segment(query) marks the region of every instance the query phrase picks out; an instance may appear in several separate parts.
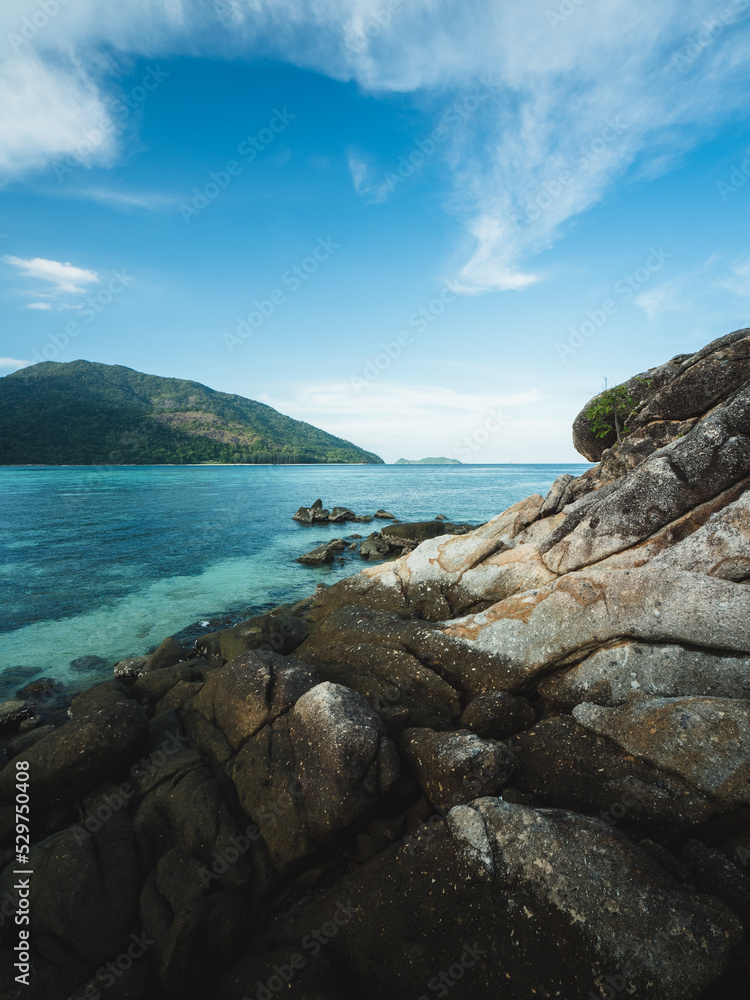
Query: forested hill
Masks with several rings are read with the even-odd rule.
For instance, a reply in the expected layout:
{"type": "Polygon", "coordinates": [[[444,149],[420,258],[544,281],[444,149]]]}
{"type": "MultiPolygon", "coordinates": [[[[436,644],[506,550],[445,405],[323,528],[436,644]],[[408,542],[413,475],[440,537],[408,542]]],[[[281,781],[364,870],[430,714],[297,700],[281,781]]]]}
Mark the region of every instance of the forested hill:
{"type": "Polygon", "coordinates": [[[0,465],[43,464],[50,465],[236,463],[337,463],[382,464],[381,458],[309,424],[289,417],[260,402],[210,389],[200,383],[145,374],[125,367],[78,360],[69,363],[47,362],[32,365],[0,379],[0,465]]]}

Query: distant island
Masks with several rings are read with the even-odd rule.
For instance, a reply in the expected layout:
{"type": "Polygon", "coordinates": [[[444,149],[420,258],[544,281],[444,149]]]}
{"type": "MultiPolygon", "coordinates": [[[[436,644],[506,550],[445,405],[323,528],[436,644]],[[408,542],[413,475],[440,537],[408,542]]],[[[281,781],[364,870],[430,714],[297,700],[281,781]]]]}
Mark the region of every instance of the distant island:
{"type": "Polygon", "coordinates": [[[399,465],[459,465],[463,464],[459,460],[445,457],[428,457],[418,460],[411,460],[403,458],[398,459],[394,464],[399,465]]]}
{"type": "Polygon", "coordinates": [[[264,404],[241,396],[220,392],[193,381],[149,375],[125,367],[78,360],[66,363],[42,362],[0,378],[0,465],[200,464],[205,463],[294,464],[309,463],[384,464],[380,457],[304,422],[289,417],[264,404]]]}

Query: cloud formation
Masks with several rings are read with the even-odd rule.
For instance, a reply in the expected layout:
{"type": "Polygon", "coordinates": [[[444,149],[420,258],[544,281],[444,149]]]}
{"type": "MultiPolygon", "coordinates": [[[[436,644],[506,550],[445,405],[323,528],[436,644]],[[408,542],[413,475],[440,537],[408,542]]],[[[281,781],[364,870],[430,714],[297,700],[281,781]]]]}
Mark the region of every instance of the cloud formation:
{"type": "MultiPolygon", "coordinates": [[[[47,282],[53,292],[83,294],[87,290],[83,286],[98,282],[99,278],[96,272],[74,266],[68,262],[60,262],[43,258],[22,259],[11,255],[6,255],[3,260],[17,269],[22,276],[36,279],[47,282]]],[[[36,308],[43,308],[42,304],[37,304],[36,308]]]]}
{"type": "MultiPolygon", "coordinates": [[[[627,171],[646,179],[673,168],[689,148],[748,103],[750,46],[747,0],[658,0],[608,0],[526,0],[522,3],[477,0],[131,0],[126,4],[102,4],[93,0],[64,3],[46,20],[35,0],[6,0],[0,12],[0,37],[6,50],[0,81],[0,174],[11,179],[75,148],[92,128],[106,136],[91,152],[89,162],[107,164],[117,155],[117,127],[109,116],[110,78],[125,54],[154,57],[182,54],[221,56],[269,56],[343,80],[354,80],[371,93],[432,91],[450,101],[465,99],[489,73],[499,86],[475,114],[455,122],[438,155],[449,168],[454,185],[447,204],[465,227],[466,245],[458,283],[465,292],[522,289],[540,277],[540,255],[564,235],[573,220],[601,200],[627,171]]],[[[364,196],[373,197],[368,174],[372,151],[361,151],[349,161],[354,183],[364,196]]]]}

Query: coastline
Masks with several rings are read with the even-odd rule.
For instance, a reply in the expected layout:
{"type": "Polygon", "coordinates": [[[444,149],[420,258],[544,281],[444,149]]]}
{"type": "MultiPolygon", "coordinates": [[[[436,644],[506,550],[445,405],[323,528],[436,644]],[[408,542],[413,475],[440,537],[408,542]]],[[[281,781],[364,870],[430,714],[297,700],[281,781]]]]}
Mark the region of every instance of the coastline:
{"type": "Polygon", "coordinates": [[[746,989],[749,956],[743,941],[750,919],[750,699],[750,332],[745,329],[650,371],[628,435],[619,442],[595,438],[583,414],[574,427],[577,445],[593,465],[579,477],[563,472],[545,495],[533,493],[463,534],[439,534],[297,601],[198,638],[192,651],[168,636],[151,655],[117,665],[116,676],[74,697],[68,714],[40,736],[19,730],[14,757],[0,772],[3,859],[0,894],[17,914],[25,907],[14,884],[12,802],[20,766],[31,802],[29,988],[11,976],[15,926],[2,927],[0,990],[11,999],[102,994],[107,965],[128,954],[118,985],[125,997],[152,1000],[196,989],[209,1000],[275,995],[344,1000],[355,992],[381,1000],[411,1000],[448,975],[455,998],[526,1000],[529,994],[599,995],[605,986],[650,1000],[739,1000],[746,989]]]}

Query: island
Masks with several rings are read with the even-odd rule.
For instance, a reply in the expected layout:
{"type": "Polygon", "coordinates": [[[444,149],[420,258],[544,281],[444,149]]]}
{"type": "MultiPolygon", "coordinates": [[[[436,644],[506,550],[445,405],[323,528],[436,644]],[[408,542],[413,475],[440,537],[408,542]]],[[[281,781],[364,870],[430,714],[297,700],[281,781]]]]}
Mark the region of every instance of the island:
{"type": "Polygon", "coordinates": [[[445,457],[428,457],[417,460],[413,460],[402,458],[399,459],[393,464],[398,465],[459,465],[463,464],[459,460],[445,457]]]}
{"type": "Polygon", "coordinates": [[[197,382],[142,373],[126,367],[79,360],[65,363],[41,362],[0,378],[0,465],[142,465],[165,464],[384,464],[380,457],[305,422],[285,416],[270,406],[242,396],[217,391],[197,382]]]}

